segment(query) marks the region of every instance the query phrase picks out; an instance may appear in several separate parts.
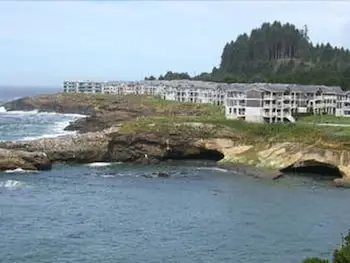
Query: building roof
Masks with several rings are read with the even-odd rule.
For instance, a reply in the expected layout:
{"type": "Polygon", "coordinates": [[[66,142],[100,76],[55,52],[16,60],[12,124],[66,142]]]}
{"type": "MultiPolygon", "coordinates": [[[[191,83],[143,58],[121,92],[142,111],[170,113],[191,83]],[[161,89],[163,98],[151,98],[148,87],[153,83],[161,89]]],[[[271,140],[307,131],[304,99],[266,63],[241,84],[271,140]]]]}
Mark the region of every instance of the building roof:
{"type": "Polygon", "coordinates": [[[93,81],[89,80],[85,81],[82,80],[64,81],[64,83],[98,83],[110,85],[134,86],[136,85],[168,87],[173,88],[186,88],[215,89],[219,90],[242,91],[246,91],[250,89],[258,89],[262,91],[279,92],[284,92],[288,90],[296,92],[309,93],[313,93],[319,90],[328,93],[340,94],[344,94],[344,92],[340,86],[309,85],[292,84],[270,83],[220,83],[196,80],[185,80],[153,80],[131,81],[93,81]]]}

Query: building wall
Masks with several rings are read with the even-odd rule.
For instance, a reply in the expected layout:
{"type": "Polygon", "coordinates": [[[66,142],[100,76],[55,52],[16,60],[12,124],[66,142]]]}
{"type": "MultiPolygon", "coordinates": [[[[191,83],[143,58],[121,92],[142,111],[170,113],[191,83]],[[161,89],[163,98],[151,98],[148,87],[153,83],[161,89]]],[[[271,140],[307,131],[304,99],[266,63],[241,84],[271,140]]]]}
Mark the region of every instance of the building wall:
{"type": "Polygon", "coordinates": [[[264,121],[262,108],[258,107],[248,107],[248,105],[245,109],[245,119],[248,123],[249,122],[263,123],[264,121]]]}
{"type": "Polygon", "coordinates": [[[63,82],[63,92],[70,93],[76,92],[91,93],[104,93],[120,95],[129,94],[152,95],[157,95],[166,100],[173,100],[182,102],[201,103],[209,103],[218,105],[225,104],[225,117],[231,119],[240,118],[244,118],[248,121],[261,122],[265,119],[269,122],[281,121],[284,117],[292,115],[296,111],[302,113],[310,111],[316,114],[321,114],[325,113],[340,116],[350,116],[350,93],[343,93],[336,95],[336,93],[328,92],[322,93],[321,88],[313,87],[310,90],[306,87],[307,92],[292,90],[288,85],[277,84],[276,88],[271,84],[221,84],[197,81],[157,81],[123,82],[69,81],[63,82]],[[267,87],[271,89],[264,89],[267,87]]]}

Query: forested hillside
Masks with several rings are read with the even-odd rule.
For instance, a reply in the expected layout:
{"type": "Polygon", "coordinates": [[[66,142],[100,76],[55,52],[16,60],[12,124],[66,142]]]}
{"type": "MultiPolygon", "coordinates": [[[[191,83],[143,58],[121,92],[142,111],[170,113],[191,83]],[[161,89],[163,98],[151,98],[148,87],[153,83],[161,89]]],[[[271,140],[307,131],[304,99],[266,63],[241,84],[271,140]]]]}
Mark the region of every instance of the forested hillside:
{"type": "MultiPolygon", "coordinates": [[[[309,38],[307,25],[300,29],[296,28],[293,24],[284,24],[277,21],[271,23],[263,23],[260,28],[253,29],[249,35],[245,33],[238,36],[235,41],[228,42],[223,49],[219,68],[214,68],[211,73],[203,73],[192,78],[203,80],[223,82],[270,82],[331,85],[339,85],[346,89],[350,89],[350,51],[347,49],[335,47],[328,43],[317,44],[313,44],[309,38]]],[[[160,78],[170,79],[189,78],[188,73],[174,73],[170,71],[164,76],[160,78]]]]}

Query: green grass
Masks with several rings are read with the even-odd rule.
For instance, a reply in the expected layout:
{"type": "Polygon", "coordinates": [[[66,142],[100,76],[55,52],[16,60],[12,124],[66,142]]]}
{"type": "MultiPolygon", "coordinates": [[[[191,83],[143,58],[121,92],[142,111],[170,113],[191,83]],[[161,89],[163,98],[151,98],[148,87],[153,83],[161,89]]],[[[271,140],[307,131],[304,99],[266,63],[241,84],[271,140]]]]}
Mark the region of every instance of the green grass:
{"type": "Polygon", "coordinates": [[[219,136],[220,131],[224,129],[229,130],[232,137],[239,138],[241,143],[257,143],[282,142],[286,141],[303,143],[308,144],[316,144],[320,147],[331,148],[350,148],[350,127],[323,127],[315,125],[305,124],[300,123],[296,124],[264,124],[250,123],[239,120],[227,120],[222,117],[218,118],[214,118],[210,116],[162,116],[160,117],[150,117],[140,118],[124,123],[121,128],[121,132],[129,133],[132,132],[150,132],[168,136],[172,133],[179,134],[179,133],[188,134],[194,133],[202,134],[202,137],[219,136]],[[206,124],[211,124],[214,128],[193,127],[185,124],[191,122],[198,122],[206,124]]]}
{"type": "Polygon", "coordinates": [[[339,117],[332,115],[313,115],[309,116],[303,117],[298,120],[298,122],[309,123],[323,123],[342,124],[350,124],[350,117],[339,117]]]}
{"type": "Polygon", "coordinates": [[[311,116],[303,117],[294,124],[265,124],[249,123],[242,120],[225,120],[224,107],[210,104],[202,104],[186,103],[162,100],[160,97],[131,95],[121,96],[114,96],[102,94],[64,94],[57,96],[61,99],[69,99],[77,104],[93,106],[100,110],[113,112],[117,106],[131,110],[134,108],[140,108],[154,112],[150,115],[146,115],[123,123],[120,131],[126,133],[149,132],[156,133],[160,135],[169,135],[175,133],[183,134],[190,136],[192,132],[204,136],[220,136],[220,132],[229,130],[229,134],[236,139],[241,138],[242,143],[247,142],[260,142],[264,143],[289,141],[300,142],[310,144],[317,144],[321,147],[333,147],[350,148],[350,127],[341,127],[319,126],[315,124],[322,123],[346,123],[350,124],[350,118],[330,116],[329,115],[319,116],[311,116]],[[189,125],[178,125],[188,122],[197,122],[214,125],[214,128],[206,127],[193,127],[189,125]]]}

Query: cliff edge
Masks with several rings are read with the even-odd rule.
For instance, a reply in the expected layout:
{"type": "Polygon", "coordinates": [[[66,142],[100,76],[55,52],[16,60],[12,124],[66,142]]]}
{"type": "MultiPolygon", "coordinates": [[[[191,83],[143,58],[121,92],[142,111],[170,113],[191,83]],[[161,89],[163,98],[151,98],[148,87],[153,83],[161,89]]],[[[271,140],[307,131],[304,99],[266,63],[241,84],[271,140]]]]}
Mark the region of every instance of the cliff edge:
{"type": "Polygon", "coordinates": [[[281,124],[267,125],[225,120],[223,116],[223,109],[219,106],[171,102],[161,100],[153,97],[137,96],[120,96],[72,94],[57,94],[49,96],[30,97],[4,104],[7,110],[27,110],[38,109],[42,111],[72,112],[82,114],[91,113],[89,116],[70,125],[78,130],[79,134],[30,141],[10,142],[0,143],[0,148],[15,152],[44,153],[50,163],[59,162],[68,162],[83,163],[103,161],[114,162],[155,163],[175,159],[209,159],[217,161],[220,166],[236,168],[246,166],[259,168],[254,175],[267,178],[276,178],[283,173],[320,173],[332,178],[337,186],[350,186],[350,149],[347,136],[340,134],[339,128],[329,127],[318,127],[311,125],[285,125],[281,124]]]}

